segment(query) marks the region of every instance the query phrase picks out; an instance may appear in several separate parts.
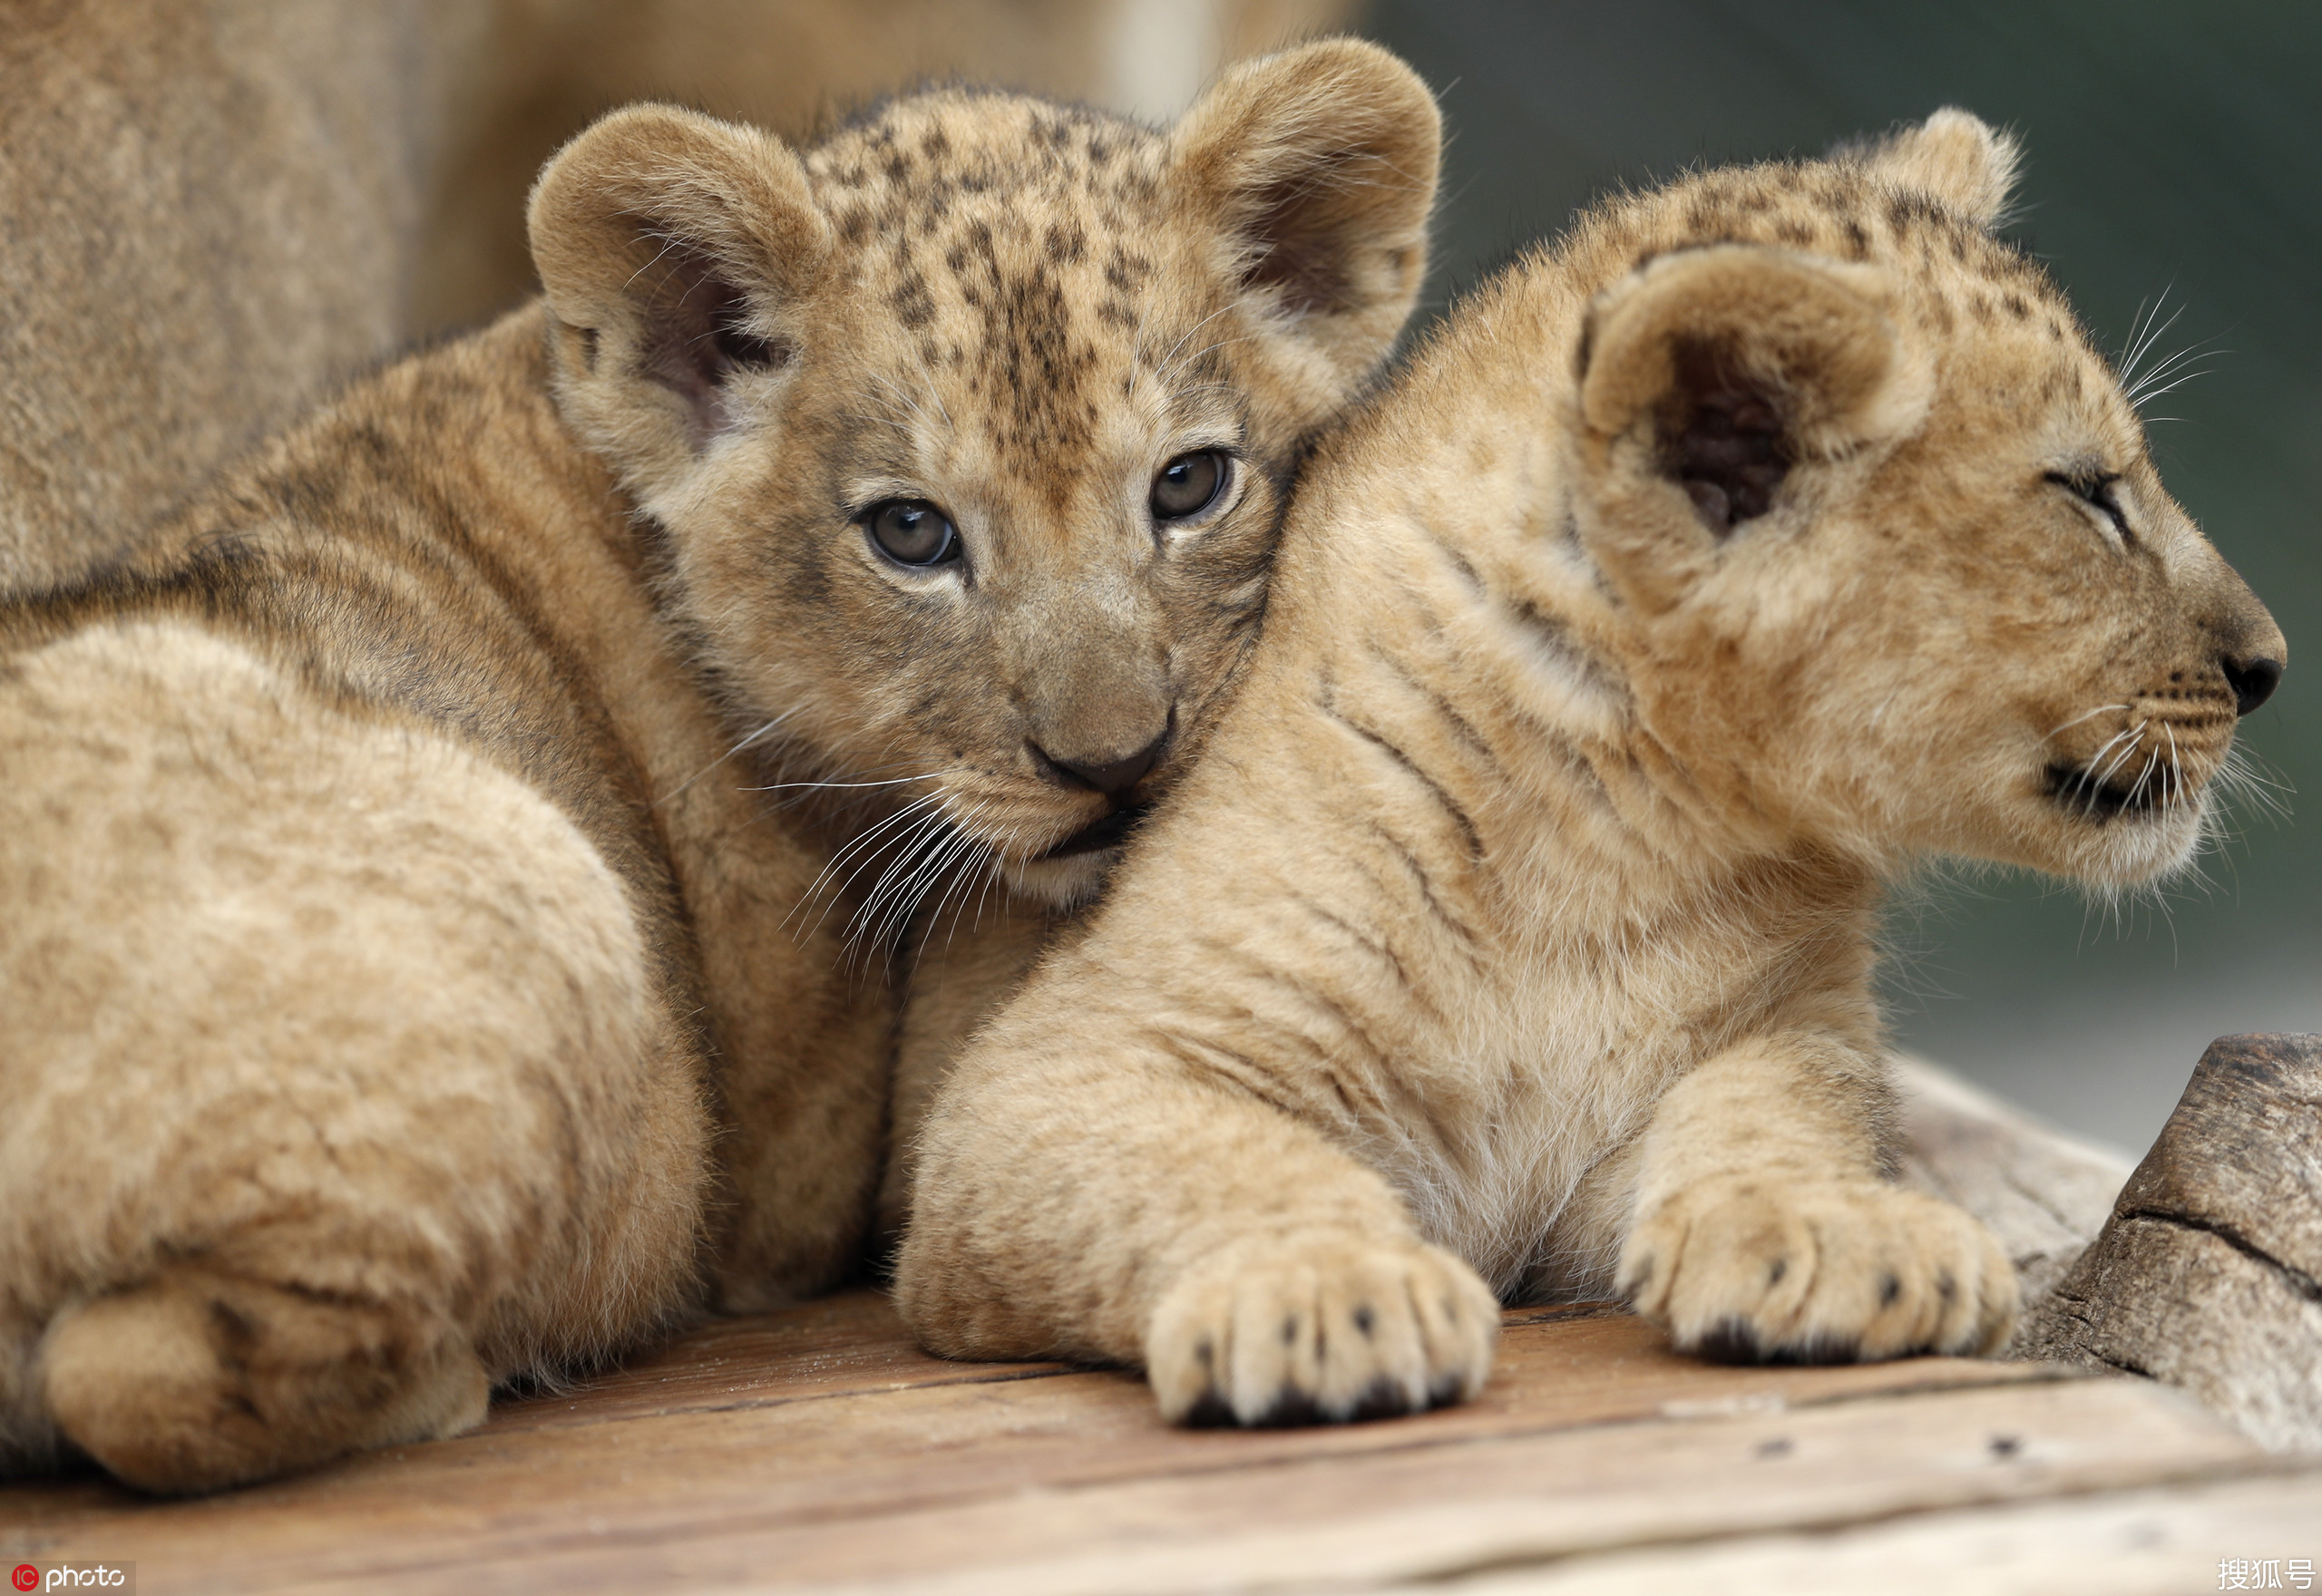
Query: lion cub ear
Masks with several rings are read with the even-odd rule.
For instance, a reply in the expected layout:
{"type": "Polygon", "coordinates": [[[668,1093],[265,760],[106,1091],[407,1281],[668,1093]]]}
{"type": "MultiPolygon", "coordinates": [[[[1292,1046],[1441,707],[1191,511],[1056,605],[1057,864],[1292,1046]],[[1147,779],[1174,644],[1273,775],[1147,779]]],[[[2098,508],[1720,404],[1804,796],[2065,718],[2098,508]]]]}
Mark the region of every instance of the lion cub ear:
{"type": "Polygon", "coordinates": [[[1435,196],[1441,137],[1440,118],[1424,82],[1395,55],[1363,41],[1333,38],[1234,66],[1190,108],[1171,135],[1169,178],[1187,225],[1215,233],[1219,274],[1236,286],[1310,425],[1338,406],[1387,354],[1415,305],[1426,266],[1426,227],[1435,196]]]}
{"type": "Polygon", "coordinates": [[[568,423],[644,497],[663,485],[737,419],[742,384],[787,367],[795,358],[801,303],[812,294],[834,243],[831,229],[813,200],[802,162],[776,137],[674,107],[645,104],[613,112],[578,135],[546,164],[527,209],[531,246],[551,311],[558,396],[568,423]]]}
{"type": "Polygon", "coordinates": [[[1811,493],[1815,477],[1866,448],[1906,435],[1923,417],[1933,387],[1927,364],[1915,355],[1890,312],[1888,282],[1879,269],[1752,245],[1727,243],[1657,257],[1599,295],[1585,317],[1577,354],[1579,473],[1585,534],[1604,567],[1648,612],[1666,608],[1716,564],[1721,549],[1756,521],[1811,493]]]}
{"type": "Polygon", "coordinates": [[[1956,108],[1943,108],[1919,125],[1902,128],[1881,141],[1852,150],[1853,158],[1890,186],[1924,192],[1986,229],[1996,227],[2006,212],[2021,163],[2021,148],[2015,137],[1996,131],[1973,114],[1956,108]]]}

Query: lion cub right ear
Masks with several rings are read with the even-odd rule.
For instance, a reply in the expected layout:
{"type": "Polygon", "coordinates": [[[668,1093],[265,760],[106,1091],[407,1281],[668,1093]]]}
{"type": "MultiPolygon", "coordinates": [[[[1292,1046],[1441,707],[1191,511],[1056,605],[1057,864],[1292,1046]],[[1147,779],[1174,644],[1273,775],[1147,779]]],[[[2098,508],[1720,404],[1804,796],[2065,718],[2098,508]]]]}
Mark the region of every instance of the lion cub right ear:
{"type": "Polygon", "coordinates": [[[551,310],[558,397],[569,425],[612,464],[632,491],[648,499],[687,468],[740,414],[747,384],[777,378],[795,362],[805,300],[812,295],[834,244],[831,228],[813,200],[803,164],[777,138],[675,107],[644,104],[613,112],[578,135],[547,163],[530,197],[530,244],[551,310]]]}
{"type": "Polygon", "coordinates": [[[1427,228],[1438,181],[1442,125],[1432,96],[1415,71],[1388,51],[1361,40],[1337,37],[1236,64],[1194,103],[1171,135],[1170,171],[1183,229],[1213,237],[1219,275],[1235,287],[1256,325],[1255,354],[1273,363],[1300,403],[1300,425],[1313,425],[1341,404],[1389,353],[1415,305],[1427,262],[1427,228]]]}

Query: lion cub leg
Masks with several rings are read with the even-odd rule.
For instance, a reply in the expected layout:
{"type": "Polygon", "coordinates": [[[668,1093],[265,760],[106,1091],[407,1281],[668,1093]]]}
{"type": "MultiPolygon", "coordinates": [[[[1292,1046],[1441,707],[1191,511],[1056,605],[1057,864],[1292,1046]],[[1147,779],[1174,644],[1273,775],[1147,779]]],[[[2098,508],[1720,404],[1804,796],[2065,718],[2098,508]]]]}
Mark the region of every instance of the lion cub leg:
{"type": "Polygon", "coordinates": [[[1020,986],[1063,925],[1061,913],[1030,903],[1010,900],[986,914],[980,907],[972,936],[956,936],[956,928],[935,920],[916,929],[922,943],[912,964],[897,1032],[890,1093],[886,1156],[877,1203],[876,1235],[881,1251],[892,1251],[907,1224],[921,1131],[951,1063],[976,1031],[1020,986]]]}
{"type": "Polygon", "coordinates": [[[1830,1363],[1927,1353],[1989,1354],[2006,1340],[2017,1311],[2016,1282],[2008,1259],[1978,1221],[1950,1203],[1898,1187],[1881,1174],[1876,1133],[1888,1094],[1877,1066],[1828,1045],[1776,1043],[1727,1052],[1700,1066],[1663,1097],[1645,1136],[1633,1223],[1623,1248],[1618,1283],[1642,1315],[1666,1328],[1680,1349],[1735,1360],[1830,1363]]]}
{"type": "Polygon", "coordinates": [[[106,1469],[130,1484],[158,1492],[239,1483],[311,1465],[355,1449],[451,1435],[482,1421],[490,1383],[465,1332],[418,1304],[322,1299],[278,1286],[186,1264],[132,1289],[99,1297],[53,1320],[38,1357],[44,1397],[54,1424],[106,1469]]]}
{"type": "Polygon", "coordinates": [[[1036,1030],[1041,1017],[1069,1033],[1077,1021],[1068,1004],[1029,1021],[1011,1012],[946,1082],[922,1138],[911,1221],[895,1274],[899,1306],[931,1350],[961,1358],[1090,1357],[1144,1367],[1166,1418],[1187,1423],[1291,1424],[1384,1416],[1473,1396],[1487,1377],[1499,1323],[1496,1299],[1467,1263],[1422,1240],[1404,1202],[1381,1177],[1274,1104],[1194,1074],[1183,1060],[1120,1045],[1120,1029],[1096,1017],[1078,1042],[1036,1030]],[[992,1065],[1016,1048],[1041,1061],[1019,1070],[992,1065]]]}

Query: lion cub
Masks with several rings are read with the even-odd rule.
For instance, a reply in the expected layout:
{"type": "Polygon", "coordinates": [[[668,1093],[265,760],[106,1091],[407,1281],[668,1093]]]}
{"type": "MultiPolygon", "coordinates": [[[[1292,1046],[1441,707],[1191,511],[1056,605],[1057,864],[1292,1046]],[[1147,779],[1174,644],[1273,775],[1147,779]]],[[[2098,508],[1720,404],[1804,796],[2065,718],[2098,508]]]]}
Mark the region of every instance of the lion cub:
{"type": "Polygon", "coordinates": [[[1238,68],[1166,133],[1017,97],[948,92],[897,101],[802,155],[763,133],[662,107],[617,112],[568,146],[541,176],[529,215],[547,301],[366,382],[240,472],[139,562],[0,612],[0,1470],[35,1468],[73,1449],[149,1489],[203,1489],[475,1423],[493,1381],[600,1355],[703,1302],[809,1292],[859,1259],[877,1182],[894,1003],[849,962],[837,930],[890,890],[824,872],[923,822],[1035,893],[1082,890],[1149,793],[1181,764],[1256,628],[1284,484],[1306,437],[1383,358],[1416,294],[1439,127],[1425,87],[1374,46],[1335,41],[1238,68]]]}
{"type": "Polygon", "coordinates": [[[1890,1183],[1890,1109],[1870,980],[1880,884],[1917,855],[1953,852],[2122,887],[2181,866],[2198,844],[2236,724],[2278,679],[2286,646],[2269,616],[2161,487],[2133,408],[2042,268],[1993,234],[2015,151],[1970,116],[1947,111],[1882,144],[1819,161],[1713,171],[1608,204],[1461,306],[1398,384],[1319,452],[1286,530],[1264,641],[1202,765],[1137,845],[1088,939],[1053,959],[964,1056],[934,1108],[898,1282],[908,1317],[931,1348],[961,1357],[1079,1356],[1142,1363],[1170,1417],[1259,1423],[1396,1413],[1473,1394],[1487,1375],[1501,1299],[1620,1290],[1681,1347],[1732,1358],[1815,1361],[1995,1348],[2017,1309],[2009,1261],[1966,1213],[1890,1183]]]}

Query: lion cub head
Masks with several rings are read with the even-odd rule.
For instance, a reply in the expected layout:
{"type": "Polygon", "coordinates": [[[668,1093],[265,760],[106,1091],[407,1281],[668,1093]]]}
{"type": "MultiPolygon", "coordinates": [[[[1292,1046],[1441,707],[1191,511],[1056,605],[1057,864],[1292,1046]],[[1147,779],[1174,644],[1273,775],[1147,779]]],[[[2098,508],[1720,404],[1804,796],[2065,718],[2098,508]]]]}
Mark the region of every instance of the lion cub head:
{"type": "Polygon", "coordinates": [[[1896,851],[1956,852],[2120,886],[2149,879],[2190,857],[2239,717],[2264,701],[2283,672],[2287,647],[2272,618],[2161,486],[2135,408],[2042,267],[1991,231],[2011,182],[2013,145],[1956,111],[1836,161],[1712,172],[1596,222],[1574,246],[1604,264],[1576,352],[1575,528],[1625,618],[1612,630],[1653,738],[1721,811],[1880,859],[1896,851]]]}
{"type": "Polygon", "coordinates": [[[531,201],[531,235],[549,300],[560,407],[665,535],[668,593],[737,719],[776,751],[788,779],[850,796],[857,826],[923,876],[987,865],[1055,901],[1086,891],[1138,813],[1185,759],[1208,710],[1258,624],[1284,489],[1303,442],[1381,361],[1409,314],[1421,277],[1439,133],[1432,100],[1410,69],[1371,45],[1335,40],[1234,70],[1169,132],[1011,95],[943,91],[896,101],[801,155],[766,133],[659,106],[618,112],[576,139],[546,170],[531,201]]]}

